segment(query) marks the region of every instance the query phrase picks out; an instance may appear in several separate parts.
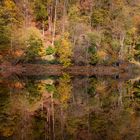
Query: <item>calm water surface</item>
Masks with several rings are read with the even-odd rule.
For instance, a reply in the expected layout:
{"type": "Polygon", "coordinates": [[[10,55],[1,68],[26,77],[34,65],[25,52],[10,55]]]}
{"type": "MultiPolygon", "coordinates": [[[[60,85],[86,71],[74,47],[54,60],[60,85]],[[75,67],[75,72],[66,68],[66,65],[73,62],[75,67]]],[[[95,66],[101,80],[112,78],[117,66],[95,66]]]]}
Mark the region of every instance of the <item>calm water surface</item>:
{"type": "Polygon", "coordinates": [[[116,79],[104,77],[74,77],[64,73],[61,77],[49,77],[45,76],[41,77],[20,77],[14,76],[10,78],[5,79],[1,78],[0,81],[0,140],[140,140],[140,81],[127,81],[116,79]]]}

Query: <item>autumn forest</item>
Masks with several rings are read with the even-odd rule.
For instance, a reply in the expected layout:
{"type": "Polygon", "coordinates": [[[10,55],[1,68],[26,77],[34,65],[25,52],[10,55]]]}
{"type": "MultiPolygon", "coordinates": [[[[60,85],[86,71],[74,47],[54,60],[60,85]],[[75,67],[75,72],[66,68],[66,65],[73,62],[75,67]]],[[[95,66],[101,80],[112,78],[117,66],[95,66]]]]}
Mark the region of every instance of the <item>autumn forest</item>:
{"type": "Polygon", "coordinates": [[[140,0],[0,0],[0,140],[140,140],[140,47],[140,0]]]}
{"type": "Polygon", "coordinates": [[[104,65],[111,65],[117,62],[124,62],[139,61],[140,55],[140,4],[139,0],[32,0],[1,0],[0,3],[0,61],[3,62],[7,61],[13,64],[22,63],[34,63],[38,62],[42,63],[61,64],[65,67],[67,67],[73,64],[78,65],[88,65],[86,64],[95,65],[99,64],[104,65]]]}

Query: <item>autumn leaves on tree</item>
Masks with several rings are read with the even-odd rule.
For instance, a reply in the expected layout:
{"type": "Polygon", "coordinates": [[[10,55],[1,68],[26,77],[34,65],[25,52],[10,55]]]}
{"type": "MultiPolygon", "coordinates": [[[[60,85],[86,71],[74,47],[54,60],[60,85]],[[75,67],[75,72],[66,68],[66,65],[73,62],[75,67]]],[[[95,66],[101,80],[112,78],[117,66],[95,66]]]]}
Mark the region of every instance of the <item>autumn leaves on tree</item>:
{"type": "Polygon", "coordinates": [[[140,55],[139,43],[140,41],[140,26],[139,21],[140,17],[139,4],[139,0],[130,1],[126,0],[55,0],[20,0],[1,0],[0,5],[0,62],[9,61],[13,63],[24,63],[40,61],[41,64],[43,60],[46,63],[53,63],[62,64],[65,68],[72,64],[79,65],[91,65],[102,64],[109,65],[119,61],[127,62],[130,61],[135,60],[139,61],[140,55]]]}

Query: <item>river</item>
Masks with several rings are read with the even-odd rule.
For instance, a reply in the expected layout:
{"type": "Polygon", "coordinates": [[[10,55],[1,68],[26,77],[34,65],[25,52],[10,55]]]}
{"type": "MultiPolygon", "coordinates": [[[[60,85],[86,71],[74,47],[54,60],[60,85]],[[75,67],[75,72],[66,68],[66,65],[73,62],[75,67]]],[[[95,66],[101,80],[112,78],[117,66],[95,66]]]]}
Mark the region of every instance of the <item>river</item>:
{"type": "Polygon", "coordinates": [[[73,76],[66,73],[61,74],[63,75],[55,76],[49,76],[45,75],[41,76],[21,76],[13,75],[9,77],[0,79],[0,140],[139,140],[140,138],[140,79],[133,80],[127,79],[128,80],[119,79],[115,77],[101,76],[79,76],[77,75],[73,76]]]}

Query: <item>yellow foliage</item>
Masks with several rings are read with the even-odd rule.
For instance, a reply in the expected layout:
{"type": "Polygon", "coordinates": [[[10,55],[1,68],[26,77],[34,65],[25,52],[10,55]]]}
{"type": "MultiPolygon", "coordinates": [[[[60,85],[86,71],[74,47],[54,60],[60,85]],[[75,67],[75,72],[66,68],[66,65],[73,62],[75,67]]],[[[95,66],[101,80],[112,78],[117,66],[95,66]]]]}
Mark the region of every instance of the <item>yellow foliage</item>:
{"type": "Polygon", "coordinates": [[[123,6],[123,4],[124,4],[122,0],[115,0],[114,3],[119,6],[123,6]]]}
{"type": "Polygon", "coordinates": [[[105,81],[101,82],[97,84],[96,83],[96,88],[97,92],[101,93],[105,93],[107,86],[105,82],[103,82],[105,81]]]}
{"type": "Polygon", "coordinates": [[[40,93],[42,93],[46,90],[45,85],[45,84],[40,83],[37,85],[37,89],[38,89],[40,93]]]}
{"type": "Polygon", "coordinates": [[[138,28],[132,27],[134,28],[130,28],[128,31],[128,32],[130,35],[134,35],[136,33],[137,29],[138,28]]]}
{"type": "Polygon", "coordinates": [[[15,3],[14,5],[13,1],[9,0],[4,0],[4,4],[7,9],[9,10],[13,10],[15,7],[15,3]]]}
{"type": "Polygon", "coordinates": [[[43,40],[42,37],[43,39],[43,37],[40,31],[35,27],[31,27],[27,28],[27,30],[25,31],[24,38],[25,42],[27,40],[32,36],[35,38],[43,40]]]}
{"type": "Polygon", "coordinates": [[[70,41],[68,39],[68,34],[64,34],[64,37],[57,41],[59,42],[57,48],[57,52],[59,56],[59,60],[61,64],[62,63],[64,67],[69,67],[67,66],[71,65],[71,57],[73,52],[72,51],[72,45],[70,41]]]}
{"type": "Polygon", "coordinates": [[[4,137],[8,137],[13,135],[13,131],[12,128],[8,127],[6,127],[5,129],[4,127],[2,134],[4,137]]]}
{"type": "Polygon", "coordinates": [[[97,52],[97,55],[100,57],[98,58],[103,58],[107,56],[107,53],[103,50],[101,50],[97,52]]]}
{"type": "Polygon", "coordinates": [[[46,49],[42,47],[41,49],[40,47],[40,51],[37,53],[41,56],[45,56],[46,54],[46,49]]]}
{"type": "Polygon", "coordinates": [[[72,88],[70,76],[66,74],[65,73],[61,79],[60,77],[59,84],[59,85],[57,89],[60,99],[60,101],[64,107],[65,106],[67,105],[67,101],[69,100],[71,96],[71,92],[72,88]]]}

